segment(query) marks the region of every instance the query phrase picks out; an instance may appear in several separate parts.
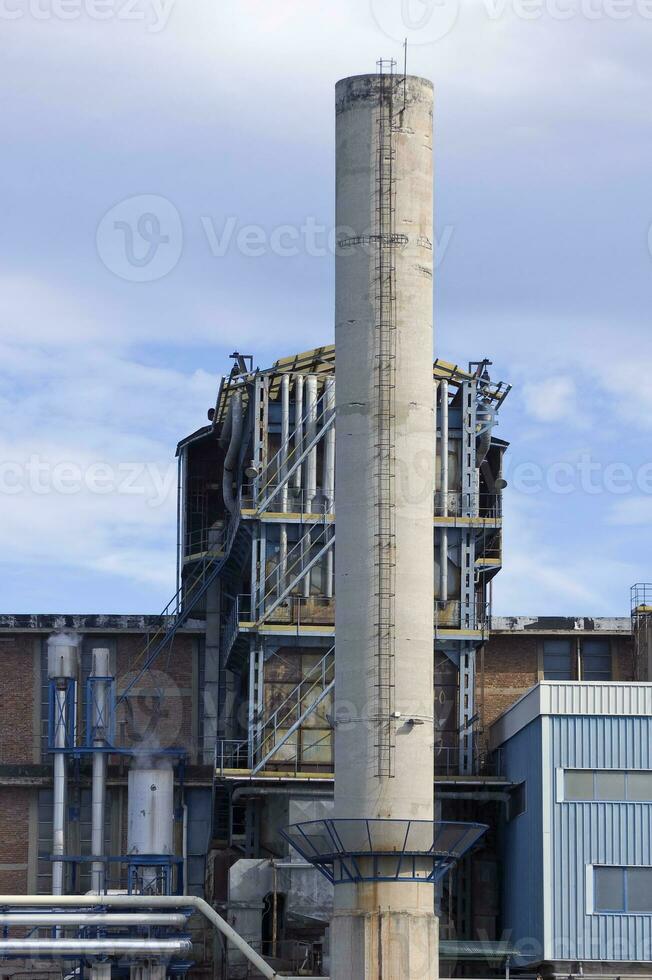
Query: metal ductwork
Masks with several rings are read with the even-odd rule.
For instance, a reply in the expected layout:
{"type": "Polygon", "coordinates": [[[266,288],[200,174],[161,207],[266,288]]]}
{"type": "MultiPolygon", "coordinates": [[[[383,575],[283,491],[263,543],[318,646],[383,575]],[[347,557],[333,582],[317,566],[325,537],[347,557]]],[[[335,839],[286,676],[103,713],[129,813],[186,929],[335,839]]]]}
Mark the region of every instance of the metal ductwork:
{"type": "Polygon", "coordinates": [[[226,509],[233,515],[236,511],[236,498],[234,492],[234,484],[237,479],[236,468],[238,461],[243,429],[243,411],[242,396],[240,392],[234,392],[229,403],[229,409],[220,440],[220,445],[226,449],[226,453],[223,470],[223,496],[226,509]]]}

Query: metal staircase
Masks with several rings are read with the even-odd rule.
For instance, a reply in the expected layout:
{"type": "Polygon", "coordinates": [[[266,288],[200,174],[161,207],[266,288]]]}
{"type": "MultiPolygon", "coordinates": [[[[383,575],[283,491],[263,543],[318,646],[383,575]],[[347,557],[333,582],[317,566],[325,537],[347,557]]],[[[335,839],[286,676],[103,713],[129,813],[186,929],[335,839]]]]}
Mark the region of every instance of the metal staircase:
{"type": "Polygon", "coordinates": [[[310,453],[317,445],[328,430],[335,424],[335,412],[333,408],[324,407],[321,413],[311,418],[309,410],[298,424],[302,431],[309,424],[315,428],[315,434],[309,439],[304,437],[297,446],[296,439],[296,428],[288,437],[266,466],[258,480],[257,487],[257,497],[260,502],[257,506],[257,516],[261,516],[278,497],[283,488],[287,486],[310,453]]]}
{"type": "Polygon", "coordinates": [[[332,646],[323,657],[306,675],[292,692],[271,715],[258,721],[251,738],[232,743],[223,758],[222,768],[241,768],[245,758],[252,761],[251,774],[255,775],[266,767],[273,758],[289,741],[334,689],[335,646],[332,646]]]}
{"type": "Polygon", "coordinates": [[[158,629],[149,639],[132,667],[136,672],[118,698],[117,706],[126,700],[132,690],[139,682],[152,665],[161,652],[170,644],[177,632],[185,623],[196,606],[205,596],[210,586],[220,574],[229,558],[240,526],[239,506],[235,515],[214,540],[210,541],[190,576],[185,580],[160,614],[161,623],[158,629]]]}
{"type": "Polygon", "coordinates": [[[287,561],[283,570],[278,566],[265,578],[257,604],[256,623],[260,625],[270,618],[276,609],[305,582],[305,593],[309,593],[309,585],[306,580],[312,570],[335,544],[335,527],[333,522],[325,522],[303,525],[301,539],[287,552],[287,561]]]}

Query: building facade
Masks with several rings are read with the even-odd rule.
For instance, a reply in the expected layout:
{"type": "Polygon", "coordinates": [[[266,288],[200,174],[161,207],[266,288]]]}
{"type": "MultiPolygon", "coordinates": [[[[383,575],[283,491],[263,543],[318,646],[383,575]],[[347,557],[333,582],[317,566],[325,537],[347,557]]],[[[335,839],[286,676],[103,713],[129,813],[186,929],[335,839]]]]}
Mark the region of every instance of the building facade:
{"type": "Polygon", "coordinates": [[[519,946],[518,964],[553,973],[612,972],[616,963],[623,972],[648,972],[652,951],[652,685],[632,683],[547,681],[536,686],[501,716],[491,729],[491,745],[500,752],[503,772],[514,788],[502,848],[505,864],[503,925],[519,946]]]}

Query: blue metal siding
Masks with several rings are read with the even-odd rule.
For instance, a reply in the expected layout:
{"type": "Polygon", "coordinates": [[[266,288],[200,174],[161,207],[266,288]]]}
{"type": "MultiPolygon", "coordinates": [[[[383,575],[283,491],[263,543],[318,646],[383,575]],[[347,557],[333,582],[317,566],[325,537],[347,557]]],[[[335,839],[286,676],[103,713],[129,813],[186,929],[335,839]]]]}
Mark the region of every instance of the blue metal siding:
{"type": "Polygon", "coordinates": [[[504,833],[504,861],[503,898],[504,926],[509,935],[510,942],[517,945],[522,952],[522,962],[537,962],[542,960],[544,933],[543,878],[542,763],[541,724],[540,718],[530,724],[506,743],[502,750],[506,776],[514,783],[526,782],[526,811],[506,825],[504,833]]]}
{"type": "Polygon", "coordinates": [[[557,800],[556,770],[569,768],[608,769],[652,769],[652,718],[554,716],[549,719],[550,745],[543,750],[549,761],[542,776],[548,783],[552,837],[552,932],[547,957],[566,960],[649,961],[652,953],[652,915],[617,915],[587,914],[586,871],[588,865],[652,866],[652,805],[643,803],[565,803],[557,800]]]}

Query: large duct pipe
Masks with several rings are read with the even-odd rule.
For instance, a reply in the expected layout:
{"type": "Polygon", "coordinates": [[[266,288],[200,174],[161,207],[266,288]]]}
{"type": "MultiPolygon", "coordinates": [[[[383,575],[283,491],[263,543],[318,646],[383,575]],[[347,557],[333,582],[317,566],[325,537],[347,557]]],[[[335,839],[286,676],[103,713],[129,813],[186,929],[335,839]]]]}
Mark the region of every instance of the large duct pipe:
{"type": "MultiPolygon", "coordinates": [[[[286,478],[287,469],[289,434],[290,388],[290,376],[286,374],[282,376],[281,385],[281,441],[279,467],[279,475],[283,485],[281,493],[281,511],[286,514],[288,510],[288,482],[286,478]]],[[[288,543],[287,524],[282,523],[280,529],[279,566],[279,592],[284,588],[287,574],[287,561],[288,543]]]]}
{"type": "Polygon", "coordinates": [[[99,749],[93,753],[92,766],[91,837],[91,852],[94,859],[91,868],[91,889],[99,895],[105,890],[106,884],[105,863],[102,859],[104,852],[104,837],[106,802],[106,771],[107,757],[104,750],[107,740],[108,680],[110,673],[110,651],[106,648],[95,648],[92,652],[92,675],[95,679],[93,686],[94,696],[92,718],[94,733],[93,745],[99,749]]]}
{"type": "Polygon", "coordinates": [[[61,859],[65,853],[66,823],[65,819],[67,795],[67,769],[65,752],[67,728],[70,722],[68,715],[69,706],[67,696],[68,684],[77,680],[79,660],[78,655],[78,639],[74,634],[53,634],[47,641],[48,657],[48,678],[55,683],[54,700],[55,717],[52,721],[54,732],[53,816],[52,871],[52,895],[63,895],[65,867],[61,859]]]}
{"type": "MultiPolygon", "coordinates": [[[[334,513],[335,474],[335,427],[331,425],[325,435],[323,474],[323,489],[326,512],[330,514],[334,513]]],[[[326,552],[326,573],[325,594],[328,598],[332,598],[334,593],[334,583],[333,579],[334,565],[334,552],[332,547],[326,552]]],[[[335,379],[331,378],[326,381],[324,396],[325,411],[324,416],[326,422],[335,408],[335,379]]]]}
{"type": "Polygon", "coordinates": [[[0,939],[0,956],[29,956],[78,957],[82,958],[90,956],[131,956],[140,958],[163,957],[170,957],[188,954],[192,951],[192,942],[187,939],[83,939],[0,939]]]}
{"type": "Polygon", "coordinates": [[[139,928],[152,926],[174,928],[183,928],[188,920],[185,914],[165,913],[145,913],[57,912],[31,913],[0,913],[0,926],[11,928],[19,927],[42,928],[59,927],[63,928],[83,926],[88,927],[109,928],[120,927],[139,928]]]}
{"type": "Polygon", "coordinates": [[[243,419],[242,397],[240,392],[234,392],[230,401],[229,412],[220,443],[224,446],[228,439],[228,447],[226,453],[223,470],[223,494],[225,507],[231,514],[235,514],[237,509],[233,486],[237,476],[236,469],[242,437],[243,419]]]}
{"type": "MultiPolygon", "coordinates": [[[[337,439],[336,444],[337,555],[336,566],[336,701],[355,706],[359,723],[335,726],[335,818],[387,820],[381,830],[383,849],[401,851],[408,820],[434,820],[433,645],[434,542],[433,537],[433,245],[432,84],[422,78],[366,75],[343,79],[336,87],[336,228],[347,229],[339,239],[336,260],[337,439]]],[[[335,886],[332,932],[332,973],[334,980],[430,980],[438,976],[437,933],[433,884],[406,876],[396,881],[376,880],[335,886]]]]}
{"type": "MultiPolygon", "coordinates": [[[[306,398],[306,443],[312,442],[316,434],[318,393],[317,378],[311,374],[306,380],[305,386],[306,398]]],[[[315,445],[308,454],[305,465],[306,475],[305,480],[306,502],[305,510],[308,514],[313,511],[314,501],[317,494],[317,449],[315,445]]]]}
{"type": "MultiPolygon", "coordinates": [[[[280,980],[281,975],[274,970],[206,901],[196,896],[150,896],[120,895],[86,896],[64,896],[56,901],[57,906],[64,907],[92,908],[99,906],[103,908],[158,909],[190,908],[202,915],[224,938],[235,946],[266,980],[280,980]]],[[[0,907],[19,907],[36,908],[51,907],[53,903],[52,897],[40,895],[0,895],[0,907]]],[[[300,977],[286,977],[285,980],[300,980],[300,977]]]]}
{"type": "MultiPolygon", "coordinates": [[[[442,381],[440,385],[440,430],[441,434],[440,447],[440,480],[441,516],[446,517],[449,513],[449,389],[448,382],[442,381]]],[[[439,594],[441,603],[447,602],[449,589],[448,580],[448,527],[442,526],[440,530],[440,573],[439,594]]],[[[445,612],[445,606],[440,606],[440,611],[445,612]]]]}
{"type": "MultiPolygon", "coordinates": [[[[303,409],[304,379],[302,375],[298,374],[295,378],[295,425],[293,447],[294,463],[298,460],[301,454],[303,446],[303,409]]],[[[300,490],[302,486],[302,466],[298,466],[294,475],[294,483],[295,489],[300,490]]]]}

